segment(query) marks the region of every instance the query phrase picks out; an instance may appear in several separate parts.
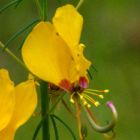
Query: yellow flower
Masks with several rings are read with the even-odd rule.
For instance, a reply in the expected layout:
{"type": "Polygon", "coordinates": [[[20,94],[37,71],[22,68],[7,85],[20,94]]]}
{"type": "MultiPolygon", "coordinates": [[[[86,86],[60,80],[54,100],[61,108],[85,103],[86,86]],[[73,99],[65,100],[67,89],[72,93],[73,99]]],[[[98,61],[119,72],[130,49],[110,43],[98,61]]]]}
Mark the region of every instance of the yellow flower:
{"type": "Polygon", "coordinates": [[[85,76],[86,78],[87,71],[88,70],[91,63],[84,57],[83,53],[84,45],[79,43],[82,28],[83,20],[82,16],[77,12],[76,8],[71,5],[68,4],[57,9],[52,21],[52,23],[50,22],[44,22],[42,21],[36,25],[32,31],[28,36],[22,48],[22,54],[24,62],[31,72],[40,78],[44,80],[54,84],[62,88],[66,88],[60,85],[64,85],[63,81],[67,81],[70,84],[75,82],[79,80],[79,78],[85,76]]]}
{"type": "Polygon", "coordinates": [[[37,96],[35,88],[35,82],[32,80],[28,80],[19,84],[20,85],[14,86],[14,83],[10,80],[9,76],[8,71],[4,69],[0,69],[0,139],[3,140],[13,140],[15,135],[16,130],[28,120],[32,114],[37,104],[37,96]]]}
{"type": "Polygon", "coordinates": [[[103,98],[103,95],[98,94],[95,92],[107,92],[105,91],[99,91],[95,90],[87,89],[89,80],[88,82],[87,71],[92,63],[86,59],[83,54],[84,44],[79,43],[83,22],[83,18],[78,12],[74,6],[68,4],[57,9],[55,14],[51,22],[46,22],[42,21],[36,25],[32,31],[28,36],[22,48],[22,52],[23,60],[31,72],[40,78],[50,83],[50,87],[53,88],[53,84],[63,89],[71,94],[70,101],[74,103],[74,97],[79,97],[84,105],[89,106],[91,105],[87,103],[87,100],[94,104],[97,107],[99,103],[86,94],[91,94],[103,98]]]}

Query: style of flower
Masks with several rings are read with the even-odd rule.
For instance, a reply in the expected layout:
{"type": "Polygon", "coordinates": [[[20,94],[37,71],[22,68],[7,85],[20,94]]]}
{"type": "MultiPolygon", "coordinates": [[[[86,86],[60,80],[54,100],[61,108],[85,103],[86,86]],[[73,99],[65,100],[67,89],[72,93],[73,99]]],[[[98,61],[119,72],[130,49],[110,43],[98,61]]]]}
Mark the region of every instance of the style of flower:
{"type": "Polygon", "coordinates": [[[30,79],[17,85],[18,86],[14,86],[14,84],[10,79],[8,71],[5,69],[0,69],[0,111],[0,139],[3,140],[14,140],[14,137],[17,129],[27,121],[31,116],[35,109],[37,105],[37,97],[34,80],[30,79]]]}
{"type": "MultiPolygon", "coordinates": [[[[96,95],[101,98],[103,98],[103,95],[99,95],[93,92],[102,92],[100,91],[87,89],[88,85],[88,80],[87,71],[92,63],[84,57],[83,52],[85,45],[79,42],[83,23],[83,18],[78,12],[74,6],[68,4],[61,7],[57,9],[55,14],[52,20],[52,23],[47,21],[47,22],[42,21],[37,24],[32,31],[28,36],[22,48],[22,52],[23,60],[31,72],[40,78],[48,82],[57,86],[71,94],[70,101],[74,103],[73,97],[79,96],[82,101],[84,105],[91,106],[86,100],[88,100],[96,106],[100,104],[99,103],[86,94],[91,94],[96,95]]],[[[103,92],[109,92],[108,90],[104,90],[103,92]]]]}

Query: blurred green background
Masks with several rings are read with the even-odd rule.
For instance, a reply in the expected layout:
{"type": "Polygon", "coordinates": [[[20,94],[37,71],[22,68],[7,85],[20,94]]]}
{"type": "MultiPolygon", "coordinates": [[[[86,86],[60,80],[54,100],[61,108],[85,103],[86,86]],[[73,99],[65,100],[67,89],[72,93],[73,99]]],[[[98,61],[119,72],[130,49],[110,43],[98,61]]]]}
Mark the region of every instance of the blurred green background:
{"type": "MultiPolygon", "coordinates": [[[[84,19],[84,25],[82,34],[81,41],[86,44],[85,54],[92,61],[98,72],[94,71],[93,73],[94,79],[91,83],[91,87],[95,89],[110,89],[110,93],[106,95],[105,101],[101,101],[102,105],[97,108],[94,107],[92,108],[98,119],[104,124],[111,119],[111,114],[109,109],[105,105],[106,101],[111,100],[113,101],[119,113],[119,117],[117,125],[115,129],[117,134],[116,140],[139,140],[140,138],[140,67],[140,1],[138,0],[91,0],[85,0],[84,4],[80,7],[79,12],[83,15],[84,19]]],[[[15,9],[13,6],[0,15],[0,40],[4,43],[17,31],[29,23],[34,19],[38,17],[37,9],[36,9],[34,0],[23,0],[22,3],[15,9]]],[[[21,82],[27,78],[27,72],[8,55],[4,52],[0,51],[0,68],[7,68],[10,72],[11,78],[17,83],[21,82]]],[[[21,127],[18,131],[16,136],[16,140],[31,140],[34,131],[39,121],[39,116],[31,118],[28,123],[21,127]]],[[[56,114],[60,116],[74,130],[75,134],[77,134],[76,125],[74,118],[69,114],[60,103],[56,110],[56,114]]],[[[23,40],[27,34],[27,32],[25,32],[10,44],[8,47],[20,57],[20,52],[19,47],[23,40]]],[[[90,126],[85,117],[84,121],[88,128],[88,135],[87,140],[102,140],[104,139],[101,134],[96,133],[90,126]]],[[[60,135],[60,140],[65,140],[63,139],[72,140],[71,136],[67,130],[58,122],[59,133],[60,135]]],[[[48,10],[49,14],[49,20],[53,15],[56,8],[60,4],[55,0],[49,0],[49,6],[48,10]]],[[[75,0],[61,0],[62,4],[69,3],[76,5],[77,1],[75,0]]],[[[10,0],[0,0],[0,7],[8,2],[10,0]]],[[[51,126],[51,132],[52,140],[54,140],[54,134],[51,126]]],[[[39,136],[37,140],[41,140],[41,136],[39,136]]],[[[73,107],[72,105],[69,106],[73,107]]]]}

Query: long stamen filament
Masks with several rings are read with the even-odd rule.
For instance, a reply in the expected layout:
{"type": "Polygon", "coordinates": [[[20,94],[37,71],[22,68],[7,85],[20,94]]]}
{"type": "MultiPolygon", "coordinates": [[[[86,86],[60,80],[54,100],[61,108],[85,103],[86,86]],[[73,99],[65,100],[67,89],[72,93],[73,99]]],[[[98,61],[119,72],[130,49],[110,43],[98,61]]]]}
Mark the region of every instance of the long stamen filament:
{"type": "Polygon", "coordinates": [[[107,89],[103,90],[99,90],[89,89],[84,90],[87,91],[95,92],[104,93],[108,93],[110,91],[107,89]]]}
{"type": "Polygon", "coordinates": [[[102,99],[105,97],[101,94],[99,94],[89,91],[84,91],[85,95],[86,93],[91,94],[97,96],[102,99]]]}
{"type": "Polygon", "coordinates": [[[89,108],[92,106],[87,102],[85,98],[83,98],[82,101],[84,106],[87,106],[89,108]]]}
{"type": "Polygon", "coordinates": [[[96,106],[98,106],[100,103],[97,101],[96,101],[89,96],[85,94],[83,94],[84,97],[96,106]]]}
{"type": "Polygon", "coordinates": [[[84,97],[84,96],[77,92],[78,95],[82,101],[84,106],[87,106],[89,109],[91,106],[86,100],[84,97]]]}
{"type": "Polygon", "coordinates": [[[77,93],[82,101],[83,97],[84,99],[83,95],[82,95],[79,93],[77,93]]]}

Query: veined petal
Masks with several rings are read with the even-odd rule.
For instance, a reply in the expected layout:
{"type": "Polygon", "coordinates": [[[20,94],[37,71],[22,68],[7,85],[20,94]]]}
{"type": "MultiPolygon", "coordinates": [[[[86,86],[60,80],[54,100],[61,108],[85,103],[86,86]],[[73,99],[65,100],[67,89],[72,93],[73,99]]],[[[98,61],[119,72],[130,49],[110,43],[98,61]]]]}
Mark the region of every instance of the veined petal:
{"type": "Polygon", "coordinates": [[[10,80],[9,76],[8,71],[4,69],[0,69],[0,131],[6,127],[11,119],[11,118],[13,114],[15,104],[15,100],[14,85],[12,81],[10,80]]]}
{"type": "Polygon", "coordinates": [[[14,110],[13,115],[9,123],[6,128],[3,129],[0,133],[0,139],[3,140],[13,140],[14,138],[15,133],[17,129],[27,121],[31,116],[37,105],[37,95],[35,87],[35,82],[33,80],[29,80],[20,84],[15,87],[16,101],[14,110]]]}
{"type": "Polygon", "coordinates": [[[36,25],[32,32],[30,33],[25,42],[22,48],[22,54],[24,62],[31,71],[33,73],[40,78],[44,80],[52,83],[58,85],[62,79],[70,79],[70,69],[75,66],[74,63],[73,57],[69,48],[67,45],[56,32],[54,27],[51,23],[47,22],[41,22],[37,25],[36,25]]]}
{"type": "Polygon", "coordinates": [[[57,9],[54,17],[53,18],[53,24],[55,27],[57,31],[64,40],[69,46],[70,47],[72,48],[70,49],[75,49],[75,46],[79,44],[80,37],[83,23],[83,17],[77,12],[76,8],[71,5],[68,4],[68,5],[63,6],[57,9]]]}

